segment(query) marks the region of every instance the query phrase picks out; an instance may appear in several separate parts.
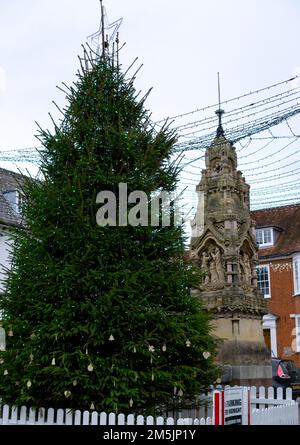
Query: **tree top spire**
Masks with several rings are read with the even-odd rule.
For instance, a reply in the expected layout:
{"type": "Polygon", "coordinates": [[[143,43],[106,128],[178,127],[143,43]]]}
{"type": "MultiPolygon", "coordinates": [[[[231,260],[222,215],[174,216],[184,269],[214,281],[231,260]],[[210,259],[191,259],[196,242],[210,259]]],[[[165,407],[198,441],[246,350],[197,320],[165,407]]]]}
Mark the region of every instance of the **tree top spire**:
{"type": "Polygon", "coordinates": [[[103,4],[103,0],[99,0],[100,4],[100,13],[101,15],[99,29],[94,33],[88,36],[87,38],[95,49],[95,51],[98,57],[103,57],[108,54],[109,54],[110,50],[110,45],[114,40],[122,23],[123,18],[118,19],[112,22],[109,21],[105,6],[103,4]]]}

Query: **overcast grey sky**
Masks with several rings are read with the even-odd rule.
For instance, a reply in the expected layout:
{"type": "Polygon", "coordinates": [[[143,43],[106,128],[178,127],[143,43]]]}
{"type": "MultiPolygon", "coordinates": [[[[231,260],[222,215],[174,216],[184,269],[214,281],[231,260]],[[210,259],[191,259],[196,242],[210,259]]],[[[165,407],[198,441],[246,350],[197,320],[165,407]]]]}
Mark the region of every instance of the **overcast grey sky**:
{"type": "MultiPolygon", "coordinates": [[[[220,70],[222,81],[222,95],[224,99],[288,78],[300,67],[299,39],[300,0],[141,0],[104,0],[110,21],[123,17],[124,21],[120,30],[121,40],[127,42],[121,58],[125,67],[137,56],[144,66],[138,77],[136,88],[145,91],[153,85],[154,89],[147,103],[155,119],[187,111],[216,102],[216,72],[220,70]]],[[[78,65],[77,54],[81,54],[81,43],[86,42],[86,37],[98,29],[100,16],[98,0],[0,0],[0,149],[22,148],[37,145],[35,119],[44,127],[50,126],[48,111],[59,116],[51,102],[53,99],[63,106],[65,97],[56,88],[62,81],[69,83],[73,81],[78,65]]]]}

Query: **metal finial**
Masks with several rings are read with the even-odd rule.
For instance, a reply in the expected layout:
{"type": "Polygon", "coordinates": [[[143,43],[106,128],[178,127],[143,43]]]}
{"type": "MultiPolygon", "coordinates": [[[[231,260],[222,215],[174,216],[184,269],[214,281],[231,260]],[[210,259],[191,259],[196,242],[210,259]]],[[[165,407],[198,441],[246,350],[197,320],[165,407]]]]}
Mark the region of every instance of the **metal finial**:
{"type": "Polygon", "coordinates": [[[220,89],[220,79],[219,72],[217,73],[218,81],[218,102],[219,106],[218,111],[217,109],[215,113],[218,115],[219,123],[218,121],[217,136],[222,136],[224,135],[224,131],[222,125],[222,115],[224,114],[224,110],[222,109],[221,108],[220,89]]]}

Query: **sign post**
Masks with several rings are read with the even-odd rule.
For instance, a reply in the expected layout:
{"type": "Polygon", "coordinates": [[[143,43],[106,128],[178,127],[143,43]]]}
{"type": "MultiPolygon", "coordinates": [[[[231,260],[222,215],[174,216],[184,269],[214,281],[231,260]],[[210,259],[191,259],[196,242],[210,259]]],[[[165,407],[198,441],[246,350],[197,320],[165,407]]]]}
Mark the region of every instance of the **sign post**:
{"type": "Polygon", "coordinates": [[[218,390],[214,391],[213,398],[213,417],[214,425],[249,425],[250,421],[249,402],[249,390],[245,387],[230,387],[223,390],[218,390]]]}

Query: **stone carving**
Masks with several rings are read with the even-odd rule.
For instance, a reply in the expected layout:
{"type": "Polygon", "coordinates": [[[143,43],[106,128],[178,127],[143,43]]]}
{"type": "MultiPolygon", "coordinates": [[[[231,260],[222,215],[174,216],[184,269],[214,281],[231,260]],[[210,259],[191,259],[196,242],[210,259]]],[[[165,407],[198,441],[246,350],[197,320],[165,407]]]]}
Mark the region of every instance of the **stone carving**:
{"type": "Polygon", "coordinates": [[[210,261],[209,269],[210,271],[210,283],[213,285],[218,285],[219,283],[218,272],[217,274],[216,264],[214,260],[210,261]]]}
{"type": "Polygon", "coordinates": [[[197,251],[193,250],[191,250],[190,253],[189,258],[190,256],[190,260],[194,263],[198,264],[198,261],[199,259],[197,251]]]}
{"type": "Polygon", "coordinates": [[[214,244],[206,247],[206,250],[202,250],[201,261],[201,269],[205,275],[203,279],[203,285],[209,289],[219,289],[223,287],[225,283],[225,272],[223,267],[221,250],[214,244]]]}
{"type": "Polygon", "coordinates": [[[210,257],[205,250],[202,254],[202,258],[201,269],[202,270],[204,274],[205,272],[204,283],[205,285],[209,284],[210,280],[209,271],[209,263],[210,257]]]}
{"type": "Polygon", "coordinates": [[[222,168],[222,164],[220,162],[216,162],[213,167],[213,175],[215,174],[219,174],[222,168]]]}
{"type": "Polygon", "coordinates": [[[251,285],[252,274],[252,270],[249,257],[246,252],[242,255],[240,259],[240,264],[242,267],[242,280],[245,284],[250,285],[251,285]]]}
{"type": "Polygon", "coordinates": [[[214,252],[211,252],[212,261],[215,265],[217,275],[218,283],[222,283],[225,281],[224,272],[222,261],[222,258],[220,250],[217,246],[214,250],[214,252]]]}
{"type": "Polygon", "coordinates": [[[224,230],[224,225],[225,227],[224,223],[216,223],[215,226],[217,230],[222,231],[224,230]]]}

